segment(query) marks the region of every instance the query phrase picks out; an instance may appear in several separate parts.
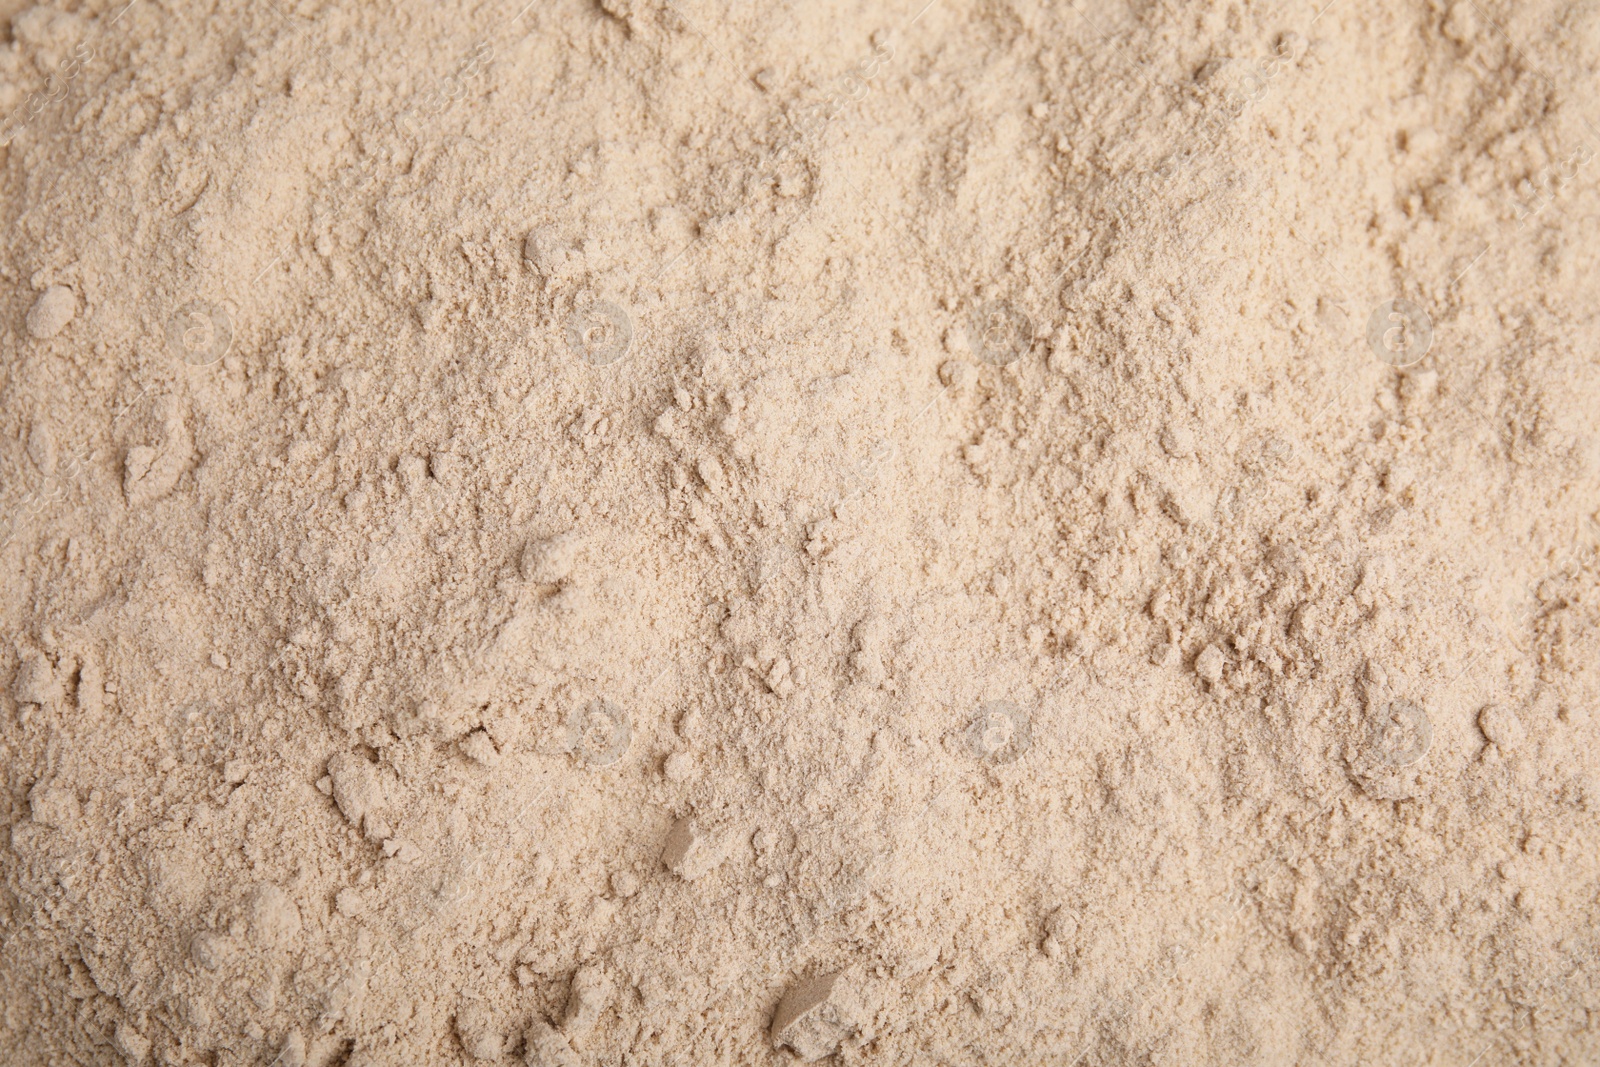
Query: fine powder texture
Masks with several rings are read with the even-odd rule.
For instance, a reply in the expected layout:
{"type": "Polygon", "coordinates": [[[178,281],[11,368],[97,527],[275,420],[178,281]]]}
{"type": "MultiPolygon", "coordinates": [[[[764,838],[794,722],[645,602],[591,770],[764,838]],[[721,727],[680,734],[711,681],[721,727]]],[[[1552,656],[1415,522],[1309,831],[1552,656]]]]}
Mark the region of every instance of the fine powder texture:
{"type": "Polygon", "coordinates": [[[65,0],[35,8],[0,0],[0,1063],[314,1067],[443,1064],[1455,1065],[1600,1064],[1600,5],[1584,0],[902,0],[735,4],[714,0],[65,0]]]}

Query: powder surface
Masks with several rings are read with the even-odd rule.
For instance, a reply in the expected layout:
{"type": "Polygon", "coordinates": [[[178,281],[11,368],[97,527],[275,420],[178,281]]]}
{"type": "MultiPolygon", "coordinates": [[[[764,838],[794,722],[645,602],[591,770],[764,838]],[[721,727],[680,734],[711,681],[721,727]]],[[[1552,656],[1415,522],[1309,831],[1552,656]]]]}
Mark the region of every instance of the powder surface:
{"type": "Polygon", "coordinates": [[[7,1065],[773,1064],[1578,1064],[1600,1062],[1600,144],[1600,7],[1574,0],[1069,0],[928,0],[737,5],[701,0],[75,2],[0,4],[0,820],[0,1047],[7,1065]]]}

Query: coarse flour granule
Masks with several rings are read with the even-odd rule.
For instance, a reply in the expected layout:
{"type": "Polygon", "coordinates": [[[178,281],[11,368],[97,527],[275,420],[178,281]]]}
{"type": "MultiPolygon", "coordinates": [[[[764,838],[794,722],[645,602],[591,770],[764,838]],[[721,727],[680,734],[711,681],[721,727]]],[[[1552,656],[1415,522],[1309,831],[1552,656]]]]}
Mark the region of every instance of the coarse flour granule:
{"type": "Polygon", "coordinates": [[[116,0],[0,1],[0,1059],[9,1065],[789,1064],[1593,1065],[1600,1051],[1600,6],[1578,0],[829,0],[801,5],[683,0],[116,0]]]}

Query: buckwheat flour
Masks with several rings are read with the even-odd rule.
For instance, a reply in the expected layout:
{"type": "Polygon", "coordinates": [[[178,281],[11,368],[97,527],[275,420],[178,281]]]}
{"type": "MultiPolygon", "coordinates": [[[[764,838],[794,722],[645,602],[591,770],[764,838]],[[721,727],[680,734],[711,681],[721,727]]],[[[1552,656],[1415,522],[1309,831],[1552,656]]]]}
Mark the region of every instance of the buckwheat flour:
{"type": "Polygon", "coordinates": [[[6,1064],[750,1064],[1584,1064],[1600,1059],[1600,432],[1598,8],[1564,0],[1402,0],[721,5],[695,0],[421,3],[0,1],[1,553],[0,1047],[6,1064]]]}

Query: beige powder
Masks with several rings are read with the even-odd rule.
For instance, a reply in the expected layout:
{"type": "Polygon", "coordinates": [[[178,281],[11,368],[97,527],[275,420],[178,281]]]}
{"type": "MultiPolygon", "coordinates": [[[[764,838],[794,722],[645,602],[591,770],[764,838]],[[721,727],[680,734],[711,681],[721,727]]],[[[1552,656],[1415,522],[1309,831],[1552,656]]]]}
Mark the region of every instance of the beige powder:
{"type": "Polygon", "coordinates": [[[441,4],[0,2],[0,200],[4,213],[0,454],[5,642],[0,648],[0,1044],[6,1064],[751,1064],[1582,1064],[1600,1060],[1600,377],[1597,280],[1600,8],[1566,0],[956,3],[717,6],[697,0],[441,4]]]}

